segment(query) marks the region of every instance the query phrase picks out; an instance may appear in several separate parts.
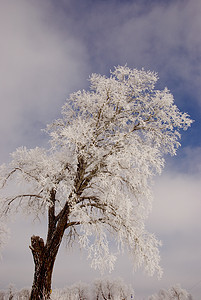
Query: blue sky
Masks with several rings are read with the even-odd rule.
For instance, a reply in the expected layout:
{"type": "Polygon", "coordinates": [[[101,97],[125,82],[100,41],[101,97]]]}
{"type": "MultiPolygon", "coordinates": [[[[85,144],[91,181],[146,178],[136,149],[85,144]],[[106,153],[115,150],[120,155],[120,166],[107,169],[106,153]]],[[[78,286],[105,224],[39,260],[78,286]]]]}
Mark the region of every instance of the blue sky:
{"type": "MultiPolygon", "coordinates": [[[[120,276],[133,286],[139,299],[177,283],[191,292],[195,300],[200,299],[201,293],[201,224],[200,220],[201,202],[201,133],[201,41],[200,37],[201,25],[201,2],[197,0],[151,1],[126,1],[54,0],[0,0],[0,37],[1,41],[0,54],[0,99],[1,103],[0,132],[0,163],[9,162],[9,153],[22,145],[29,147],[46,146],[48,138],[40,129],[59,116],[61,107],[70,92],[88,87],[88,77],[93,72],[107,75],[114,66],[127,64],[131,68],[136,68],[155,71],[159,74],[159,89],[167,86],[175,97],[175,102],[182,111],[188,112],[195,121],[190,129],[182,133],[181,146],[176,157],[168,157],[165,169],[161,177],[156,178],[154,188],[155,199],[152,212],[147,223],[148,229],[156,234],[163,242],[161,252],[164,275],[161,281],[145,276],[141,270],[134,274],[126,257],[120,257],[112,277],[120,276]]],[[[5,288],[11,281],[18,287],[30,286],[32,282],[33,264],[31,254],[28,248],[30,236],[34,234],[45,234],[46,225],[42,222],[32,224],[29,218],[25,219],[20,216],[11,225],[11,238],[0,262],[0,288],[5,288]]],[[[90,268],[85,255],[77,251],[67,251],[63,246],[56,263],[53,286],[60,287],[79,281],[89,281],[100,275],[90,268]]]]}

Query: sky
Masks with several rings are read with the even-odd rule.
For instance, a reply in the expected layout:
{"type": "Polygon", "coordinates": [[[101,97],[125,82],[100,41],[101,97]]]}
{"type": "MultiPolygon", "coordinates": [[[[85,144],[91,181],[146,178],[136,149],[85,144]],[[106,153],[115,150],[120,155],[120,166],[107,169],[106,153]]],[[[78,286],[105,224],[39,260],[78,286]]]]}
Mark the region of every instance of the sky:
{"type": "MultiPolygon", "coordinates": [[[[147,229],[155,234],[162,241],[161,254],[161,265],[165,271],[163,277],[159,282],[156,276],[150,278],[140,270],[134,274],[126,255],[120,256],[111,277],[121,277],[135,289],[136,299],[145,299],[150,295],[178,283],[192,294],[194,300],[199,300],[201,296],[201,223],[200,219],[201,205],[201,94],[201,0],[123,0],[20,0],[16,1],[0,0],[0,100],[1,106],[0,115],[0,164],[9,162],[9,154],[21,145],[30,148],[47,146],[48,138],[42,130],[49,123],[60,116],[61,107],[70,93],[80,89],[88,89],[88,79],[91,73],[98,73],[107,75],[114,66],[126,64],[130,67],[158,72],[159,78],[158,88],[167,87],[174,96],[176,104],[181,111],[189,113],[194,122],[188,131],[182,132],[181,145],[175,157],[167,157],[165,167],[161,176],[156,177],[153,189],[154,196],[153,209],[147,221],[147,229]]],[[[46,228],[45,222],[34,221],[19,214],[10,224],[10,238],[0,260],[0,289],[6,288],[11,282],[18,288],[31,286],[33,277],[33,262],[29,246],[31,234],[45,236],[46,228]]],[[[90,282],[101,274],[91,269],[86,254],[77,250],[67,250],[63,245],[57,257],[53,278],[53,287],[60,288],[79,281],[90,282]]]]}

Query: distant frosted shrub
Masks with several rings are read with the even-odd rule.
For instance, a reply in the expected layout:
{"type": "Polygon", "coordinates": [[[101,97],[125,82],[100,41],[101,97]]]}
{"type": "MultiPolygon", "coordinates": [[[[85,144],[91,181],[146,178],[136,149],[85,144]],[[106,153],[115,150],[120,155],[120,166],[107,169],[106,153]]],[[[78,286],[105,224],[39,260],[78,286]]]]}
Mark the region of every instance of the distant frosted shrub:
{"type": "Polygon", "coordinates": [[[90,290],[88,285],[84,283],[80,282],[78,283],[73,285],[69,287],[67,287],[63,289],[56,289],[52,292],[51,299],[54,300],[86,300],[90,299],[89,290],[90,290]]]}
{"type": "Polygon", "coordinates": [[[115,300],[130,299],[132,293],[134,296],[134,292],[131,286],[125,284],[122,279],[114,279],[106,278],[104,279],[98,279],[94,282],[92,290],[92,299],[101,300],[108,299],[115,300]]]}
{"type": "Polygon", "coordinates": [[[96,279],[92,285],[90,286],[81,282],[78,283],[66,288],[62,289],[56,289],[52,291],[51,298],[53,300],[95,300],[93,299],[100,300],[106,299],[117,300],[128,299],[130,300],[131,294],[134,295],[132,288],[124,283],[122,279],[113,279],[105,278],[103,279],[96,279]]]}
{"type": "Polygon", "coordinates": [[[16,293],[17,299],[18,300],[25,300],[29,299],[30,295],[30,289],[26,288],[21,289],[19,292],[16,293]]]}
{"type": "Polygon", "coordinates": [[[29,300],[30,294],[30,289],[26,288],[24,288],[19,291],[18,292],[14,286],[15,285],[10,284],[7,290],[1,290],[0,293],[0,300],[29,300]]]}
{"type": "Polygon", "coordinates": [[[186,290],[182,289],[180,285],[178,284],[174,286],[167,290],[161,290],[157,293],[159,294],[155,294],[149,297],[149,300],[192,300],[192,297],[186,290]]]}
{"type": "Polygon", "coordinates": [[[0,300],[5,300],[5,291],[0,291],[0,300]]]}
{"type": "MultiPolygon", "coordinates": [[[[126,284],[121,278],[114,279],[107,277],[103,278],[97,279],[90,285],[80,282],[65,288],[61,289],[54,289],[51,294],[51,300],[130,300],[132,295],[133,299],[135,299],[134,292],[131,286],[126,284]]],[[[147,300],[193,300],[192,296],[184,289],[178,284],[166,290],[164,288],[157,293],[147,298],[147,300]]],[[[10,284],[7,290],[0,290],[0,300],[29,300],[30,294],[30,289],[24,288],[19,291],[17,291],[14,285],[10,284]]]]}

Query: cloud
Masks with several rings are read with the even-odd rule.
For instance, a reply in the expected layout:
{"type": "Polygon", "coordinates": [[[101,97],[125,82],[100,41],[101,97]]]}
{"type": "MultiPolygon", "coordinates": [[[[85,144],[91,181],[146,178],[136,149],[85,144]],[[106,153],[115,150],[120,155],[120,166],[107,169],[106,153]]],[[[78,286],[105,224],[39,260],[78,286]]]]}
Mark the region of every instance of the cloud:
{"type": "Polygon", "coordinates": [[[199,0],[192,1],[171,1],[167,2],[161,1],[154,1],[148,5],[145,1],[121,1],[123,2],[111,1],[109,4],[105,2],[97,2],[97,5],[93,4],[83,18],[85,25],[83,36],[85,40],[90,41],[90,47],[96,57],[96,63],[101,72],[108,66],[111,68],[115,65],[128,63],[128,65],[140,68],[144,67],[159,72],[159,75],[165,84],[168,82],[175,85],[180,92],[187,89],[197,97],[200,90],[201,69],[200,65],[201,42],[198,38],[201,26],[200,12],[201,10],[201,4],[199,0]]]}
{"type": "Polygon", "coordinates": [[[33,126],[38,131],[40,126],[44,127],[48,121],[49,122],[60,112],[60,108],[68,94],[78,88],[82,87],[86,79],[87,68],[87,55],[85,47],[80,41],[71,35],[70,29],[66,28],[65,32],[59,29],[59,15],[54,14],[54,7],[47,1],[27,1],[21,0],[16,2],[4,1],[1,2],[0,18],[0,34],[1,38],[0,59],[0,77],[1,85],[0,89],[1,113],[0,124],[1,148],[6,148],[5,145],[15,144],[22,142],[24,137],[32,144],[31,139],[39,140],[39,136],[33,136],[33,126]]]}
{"type": "Polygon", "coordinates": [[[201,228],[199,219],[200,217],[201,206],[200,197],[201,192],[200,179],[200,175],[196,176],[194,175],[174,173],[175,172],[170,172],[167,174],[165,174],[158,178],[154,187],[154,199],[153,209],[152,213],[150,217],[150,223],[154,231],[157,230],[157,232],[169,235],[176,233],[183,233],[187,235],[195,230],[200,230],[201,228]]]}
{"type": "MultiPolygon", "coordinates": [[[[192,178],[197,177],[195,178],[199,178],[201,175],[201,147],[197,146],[191,147],[190,143],[186,146],[184,147],[180,146],[182,147],[178,150],[178,154],[174,157],[169,157],[167,160],[167,165],[164,169],[174,173],[181,174],[191,174],[192,178]]],[[[196,140],[197,138],[194,132],[194,139],[196,140]]],[[[193,134],[193,129],[190,129],[192,133],[190,136],[193,134]]],[[[199,131],[199,124],[197,128],[199,131]]],[[[181,144],[183,145],[183,141],[181,144]]]]}
{"type": "MultiPolygon", "coordinates": [[[[201,229],[200,218],[201,205],[200,196],[201,191],[200,180],[200,172],[194,172],[189,168],[190,173],[181,173],[173,169],[164,172],[161,177],[157,178],[154,188],[154,198],[153,209],[148,219],[147,225],[148,231],[155,233],[158,238],[162,240],[161,257],[161,264],[164,270],[164,275],[161,281],[157,282],[154,278],[150,280],[146,280],[146,285],[147,289],[153,290],[153,285],[156,289],[167,288],[178,282],[193,295],[198,297],[200,289],[199,286],[191,290],[194,284],[200,280],[200,269],[201,265],[200,256],[201,242],[199,238],[201,229]]],[[[186,164],[191,165],[191,157],[195,162],[199,155],[193,157],[193,148],[191,154],[186,157],[186,164]]],[[[144,280],[140,274],[136,281],[139,281],[139,294],[141,283],[144,280]]],[[[143,295],[143,286],[141,288],[143,295]]]]}

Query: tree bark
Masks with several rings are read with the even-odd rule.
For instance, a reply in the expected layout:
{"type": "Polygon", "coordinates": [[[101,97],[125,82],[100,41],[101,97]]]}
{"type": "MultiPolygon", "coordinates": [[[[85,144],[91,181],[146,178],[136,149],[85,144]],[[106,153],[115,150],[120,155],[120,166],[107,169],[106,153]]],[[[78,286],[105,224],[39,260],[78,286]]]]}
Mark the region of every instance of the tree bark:
{"type": "Polygon", "coordinates": [[[59,248],[61,244],[64,233],[67,227],[67,223],[69,211],[69,207],[67,203],[57,217],[55,213],[54,205],[49,207],[48,214],[48,231],[46,244],[45,245],[43,239],[38,236],[32,236],[30,249],[31,249],[35,265],[35,271],[30,300],[35,300],[50,299],[51,289],[52,274],[55,261],[59,248]]]}
{"type": "MultiPolygon", "coordinates": [[[[55,261],[65,230],[73,224],[71,223],[67,224],[70,211],[69,202],[67,200],[63,208],[57,216],[55,214],[55,206],[56,198],[55,200],[56,190],[52,189],[50,193],[50,202],[51,204],[48,209],[48,230],[46,243],[45,245],[43,239],[38,236],[32,236],[30,249],[31,249],[35,265],[35,271],[30,300],[35,300],[50,299],[52,274],[55,261]]],[[[74,184],[75,188],[75,193],[79,196],[83,190],[82,183],[84,175],[86,164],[81,156],[78,161],[77,173],[74,184]]],[[[69,197],[69,200],[72,196],[72,193],[69,197]]]]}
{"type": "Polygon", "coordinates": [[[35,266],[34,280],[33,282],[30,300],[43,299],[48,299],[50,298],[51,286],[51,282],[52,274],[55,258],[52,258],[50,254],[44,245],[44,243],[43,239],[37,236],[32,236],[31,241],[31,248],[34,260],[35,266]]]}
{"type": "Polygon", "coordinates": [[[52,240],[51,247],[47,247],[47,243],[45,246],[43,239],[38,236],[32,236],[31,240],[31,244],[30,248],[31,248],[34,260],[35,268],[34,277],[31,294],[30,299],[30,300],[49,299],[50,299],[51,290],[52,274],[55,261],[58,250],[62,240],[63,234],[63,232],[59,238],[59,242],[57,243],[53,237],[52,240]]]}

